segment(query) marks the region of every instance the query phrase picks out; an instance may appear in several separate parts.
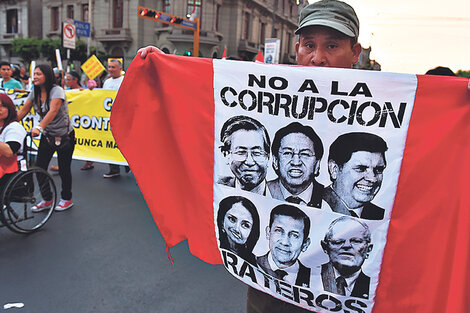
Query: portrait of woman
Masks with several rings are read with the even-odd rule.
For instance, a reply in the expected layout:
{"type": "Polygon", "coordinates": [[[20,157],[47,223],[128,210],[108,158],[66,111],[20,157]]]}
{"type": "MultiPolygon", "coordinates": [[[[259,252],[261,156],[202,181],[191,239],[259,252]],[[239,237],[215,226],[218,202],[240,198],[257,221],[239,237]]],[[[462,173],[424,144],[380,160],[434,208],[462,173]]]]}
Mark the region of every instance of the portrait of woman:
{"type": "Polygon", "coordinates": [[[260,229],[260,222],[258,213],[254,204],[249,200],[241,196],[230,196],[220,201],[217,219],[218,230],[219,236],[220,248],[230,250],[251,264],[256,266],[256,260],[252,251],[259,238],[260,229]]]}

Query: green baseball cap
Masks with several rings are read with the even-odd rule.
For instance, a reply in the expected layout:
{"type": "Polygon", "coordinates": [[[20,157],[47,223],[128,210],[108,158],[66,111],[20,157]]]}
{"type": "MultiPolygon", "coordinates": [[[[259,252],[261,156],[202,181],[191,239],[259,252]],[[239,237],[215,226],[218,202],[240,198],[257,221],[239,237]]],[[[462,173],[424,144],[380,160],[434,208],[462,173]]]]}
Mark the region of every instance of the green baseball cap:
{"type": "Polygon", "coordinates": [[[344,2],[335,0],[322,0],[308,5],[301,10],[299,18],[299,26],[295,32],[295,34],[299,34],[301,30],[306,27],[316,25],[329,27],[339,31],[348,36],[357,38],[359,35],[359,20],[353,8],[348,4],[344,2]]]}

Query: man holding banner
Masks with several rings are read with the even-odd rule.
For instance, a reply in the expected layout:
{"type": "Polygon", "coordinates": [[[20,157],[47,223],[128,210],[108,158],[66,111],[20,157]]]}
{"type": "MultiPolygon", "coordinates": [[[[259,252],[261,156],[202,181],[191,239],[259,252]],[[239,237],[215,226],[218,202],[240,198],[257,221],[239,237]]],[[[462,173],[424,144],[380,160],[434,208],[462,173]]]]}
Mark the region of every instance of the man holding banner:
{"type": "MultiPolygon", "coordinates": [[[[169,148],[172,157],[190,158],[182,173],[180,163],[168,159],[167,164],[147,171],[153,174],[139,178],[155,220],[170,248],[187,238],[192,253],[209,262],[220,262],[215,253],[214,230],[210,222],[206,232],[186,221],[196,218],[206,221],[212,219],[211,204],[233,193],[239,193],[251,198],[260,212],[261,225],[266,224],[266,207],[280,200],[213,185],[212,169],[219,175],[223,164],[216,159],[210,163],[215,135],[212,117],[218,131],[226,119],[250,111],[271,133],[296,119],[315,120],[315,127],[326,146],[341,134],[367,129],[383,138],[391,148],[387,151],[387,173],[379,197],[374,197],[382,183],[377,177],[375,185],[360,184],[359,188],[368,193],[367,203],[373,200],[388,212],[385,220],[367,222],[374,242],[367,242],[366,236],[331,237],[332,247],[368,244],[375,246],[367,263],[363,261],[371,249],[358,249],[356,269],[364,265],[364,276],[370,277],[370,283],[364,284],[344,274],[347,285],[338,283],[335,288],[324,288],[321,278],[312,280],[310,289],[301,289],[278,280],[279,285],[266,283],[265,277],[258,277],[261,270],[247,266],[235,257],[228,261],[222,254],[222,260],[231,273],[249,285],[247,312],[306,312],[310,310],[370,312],[376,298],[381,298],[380,307],[420,307],[422,312],[437,312],[440,308],[430,309],[440,302],[427,294],[431,285],[433,295],[438,289],[445,289],[447,300],[445,312],[465,312],[466,303],[461,290],[469,283],[458,274],[464,273],[468,253],[459,248],[468,236],[468,219],[456,219],[461,213],[440,215],[439,222],[429,218],[443,209],[433,203],[447,201],[454,210],[469,207],[468,197],[463,192],[464,175],[453,172],[449,175],[440,169],[457,195],[454,199],[441,193],[438,200],[428,201],[442,189],[442,184],[433,182],[436,159],[446,169],[456,168],[438,154],[444,150],[456,159],[467,156],[470,151],[462,146],[462,133],[468,134],[468,122],[461,113],[468,117],[468,95],[458,90],[464,80],[439,80],[413,75],[320,69],[290,68],[279,74],[264,65],[248,66],[242,63],[199,60],[188,61],[159,55],[147,63],[136,59],[136,66],[127,72],[133,78],[151,75],[157,70],[158,86],[152,81],[141,89],[147,95],[164,90],[169,96],[150,102],[158,108],[169,102],[173,105],[151,116],[152,120],[166,123],[168,119],[177,116],[172,122],[171,140],[178,142],[178,146],[169,148]],[[174,205],[174,197],[158,194],[156,175],[175,178],[177,172],[182,179],[175,180],[175,187],[183,185],[194,193],[174,205]],[[414,266],[406,266],[421,261],[423,256],[431,255],[436,246],[450,242],[449,237],[458,243],[450,247],[453,258],[428,258],[425,266],[420,267],[418,281],[407,282],[402,278],[416,275],[414,266]],[[443,112],[456,111],[451,121],[446,123],[435,99],[441,92],[449,104],[443,112]],[[184,122],[199,130],[209,124],[204,133],[209,140],[202,140],[178,126],[184,122]],[[453,230],[449,236],[432,233],[419,237],[432,225],[439,228],[443,222],[453,230]],[[309,107],[313,115],[298,117],[292,94],[303,98],[305,113],[309,107]],[[407,155],[399,196],[395,199],[405,142],[409,139],[407,155]],[[296,87],[310,81],[315,98],[306,96],[296,87]],[[397,221],[390,230],[394,234],[387,237],[388,224],[392,207],[397,221]],[[345,290],[356,284],[370,286],[357,294],[345,290]],[[445,274],[446,265],[454,265],[458,268],[452,278],[445,274]],[[416,111],[412,132],[407,132],[414,103],[416,111]],[[364,121],[362,111],[366,108],[379,108],[364,121]],[[179,70],[170,78],[167,71],[181,64],[187,73],[179,70]],[[436,86],[441,82],[457,94],[445,93],[436,86]],[[283,103],[263,99],[279,95],[288,101],[283,103]],[[437,143],[425,137],[429,132],[442,137],[437,143]],[[191,108],[173,108],[180,103],[187,103],[193,100],[191,108]],[[312,77],[322,83],[320,91],[314,89],[312,77]],[[338,83],[354,87],[338,93],[338,83]],[[441,273],[430,273],[431,264],[443,269],[441,273]],[[365,91],[366,83],[373,87],[374,95],[361,91],[365,91]],[[187,95],[177,92],[189,86],[192,92],[187,95]],[[344,115],[331,114],[334,107],[339,108],[344,115]],[[416,181],[416,171],[427,184],[416,181]],[[214,101],[215,113],[206,105],[214,101]],[[393,276],[393,271],[404,273],[402,277],[393,276]],[[376,293],[380,272],[381,289],[376,293]],[[398,111],[406,114],[406,120],[399,117],[398,111]],[[383,253],[386,239],[389,252],[383,253]],[[199,85],[198,76],[206,80],[199,85]],[[446,126],[433,129],[429,125],[446,126]],[[421,185],[433,187],[425,191],[421,185]],[[449,176],[458,175],[458,182],[449,176]],[[387,263],[380,263],[385,254],[387,263]],[[433,157],[423,155],[423,149],[433,157]],[[304,309],[289,303],[301,304],[304,309]],[[435,213],[430,216],[429,207],[435,213]],[[387,301],[391,295],[395,301],[387,301]],[[362,110],[356,111],[358,103],[362,110]],[[203,112],[197,117],[198,110],[203,112]]],[[[316,2],[304,8],[300,15],[296,48],[298,65],[349,69],[358,60],[361,48],[357,42],[359,23],[353,9],[345,3],[333,0],[316,2]]],[[[131,131],[127,126],[126,104],[132,100],[133,88],[125,83],[121,99],[114,108],[113,131],[122,149],[127,149],[126,157],[138,164],[146,161],[134,148],[132,140],[146,132],[146,128],[138,125],[131,131]]],[[[340,215],[326,210],[304,210],[312,222],[310,238],[323,238],[329,224],[340,215]]],[[[329,249],[330,255],[315,252],[324,247],[317,243],[302,253],[302,262],[313,270],[326,262],[337,263],[334,249],[329,249]]],[[[148,102],[139,101],[140,110],[137,121],[148,121],[148,102]]],[[[337,223],[345,233],[352,227],[358,226],[359,218],[347,217],[350,223],[337,223]]],[[[153,155],[170,140],[162,135],[148,155],[153,155]]],[[[263,239],[252,252],[259,257],[265,253],[267,244],[263,239]]],[[[326,184],[328,174],[325,170],[320,173],[319,181],[326,184]]],[[[157,49],[150,47],[140,51],[142,57],[157,49]]],[[[385,160],[377,157],[377,175],[385,160]]],[[[348,173],[343,172],[342,183],[346,182],[348,173]]],[[[407,311],[390,309],[382,312],[407,311]]],[[[464,162],[464,171],[470,169],[464,162]]],[[[322,272],[328,276],[328,268],[322,272]]]]}
{"type": "MultiPolygon", "coordinates": [[[[357,61],[362,50],[361,45],[357,41],[359,34],[359,20],[353,8],[349,5],[341,1],[331,0],[333,1],[323,0],[304,7],[300,13],[299,20],[299,26],[295,33],[299,35],[299,39],[295,46],[297,64],[305,66],[332,67],[333,68],[352,68],[357,61]]],[[[300,312],[310,312],[310,311],[282,301],[250,286],[248,287],[247,304],[247,313],[277,313],[287,312],[291,313],[300,312]]],[[[144,59],[148,53],[154,52],[162,53],[158,48],[150,46],[139,50],[138,53],[144,59]]]]}

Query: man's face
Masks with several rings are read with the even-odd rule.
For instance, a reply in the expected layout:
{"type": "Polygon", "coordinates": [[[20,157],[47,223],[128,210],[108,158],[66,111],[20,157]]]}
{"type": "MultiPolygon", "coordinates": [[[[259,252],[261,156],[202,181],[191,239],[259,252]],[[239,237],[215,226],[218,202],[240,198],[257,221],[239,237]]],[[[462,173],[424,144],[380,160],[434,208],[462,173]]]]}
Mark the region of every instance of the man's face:
{"type": "Polygon", "coordinates": [[[372,244],[367,242],[366,238],[364,235],[366,231],[363,226],[356,221],[352,220],[346,220],[339,222],[333,226],[331,238],[326,242],[322,241],[322,245],[330,260],[336,269],[342,274],[348,276],[360,269],[368,254],[372,249],[372,244]]]}
{"type": "Polygon", "coordinates": [[[358,42],[352,48],[350,38],[331,28],[322,26],[309,26],[302,30],[299,37],[299,41],[295,46],[297,55],[296,58],[298,64],[306,66],[315,66],[339,68],[351,68],[357,62],[362,49],[358,42]]]}
{"type": "Polygon", "coordinates": [[[315,155],[313,141],[308,137],[301,133],[290,133],[282,138],[280,142],[280,146],[278,154],[274,159],[274,167],[277,168],[279,173],[282,184],[293,194],[298,194],[306,189],[313,180],[319,169],[319,162],[315,155]]]}
{"type": "Polygon", "coordinates": [[[12,74],[12,72],[11,67],[7,65],[4,65],[0,67],[0,74],[4,80],[9,80],[12,74]]]}
{"type": "Polygon", "coordinates": [[[108,67],[108,71],[111,77],[116,78],[120,77],[121,75],[121,69],[116,62],[109,62],[108,67]]]}
{"type": "Polygon", "coordinates": [[[230,210],[227,211],[224,218],[224,231],[226,232],[229,243],[231,247],[235,247],[238,245],[244,245],[246,242],[251,232],[253,225],[253,219],[251,213],[240,203],[235,203],[230,210]]]}
{"type": "Polygon", "coordinates": [[[310,239],[304,240],[304,223],[302,219],[298,220],[288,216],[276,215],[271,226],[266,228],[266,236],[269,242],[269,247],[276,265],[280,268],[286,268],[293,265],[299,256],[301,252],[306,250],[310,243],[310,239]]]}
{"type": "Polygon", "coordinates": [[[341,167],[335,164],[330,164],[333,168],[333,173],[332,178],[334,179],[333,188],[340,197],[348,206],[351,209],[357,208],[372,200],[378,192],[381,186],[383,178],[383,172],[386,166],[383,154],[378,152],[358,151],[352,153],[350,160],[341,167]]]}
{"type": "Polygon", "coordinates": [[[268,155],[264,148],[264,142],[262,132],[253,130],[238,130],[233,133],[231,137],[231,146],[229,158],[231,170],[241,184],[242,189],[246,190],[250,190],[257,186],[265,179],[268,162],[268,155]]]}

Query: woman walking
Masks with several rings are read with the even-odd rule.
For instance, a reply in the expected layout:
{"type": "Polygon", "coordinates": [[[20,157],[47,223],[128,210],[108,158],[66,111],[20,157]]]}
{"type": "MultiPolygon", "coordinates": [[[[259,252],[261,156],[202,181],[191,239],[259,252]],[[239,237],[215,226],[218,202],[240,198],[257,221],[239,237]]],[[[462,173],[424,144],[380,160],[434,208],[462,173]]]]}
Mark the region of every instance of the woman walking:
{"type": "MultiPolygon", "coordinates": [[[[32,129],[31,133],[33,137],[41,135],[37,158],[36,165],[46,170],[55,151],[58,155],[59,173],[62,183],[61,200],[54,210],[61,211],[71,208],[73,205],[71,188],[72,184],[71,165],[72,156],[75,144],[75,134],[69,118],[68,109],[64,90],[59,86],[55,84],[55,77],[52,68],[48,65],[39,65],[35,68],[33,81],[34,87],[24,105],[18,113],[19,120],[23,119],[33,106],[35,110],[40,116],[40,123],[32,129]]],[[[47,196],[43,195],[45,199],[32,208],[32,212],[38,212],[50,208],[53,202],[51,198],[48,202],[47,196]]]]}

